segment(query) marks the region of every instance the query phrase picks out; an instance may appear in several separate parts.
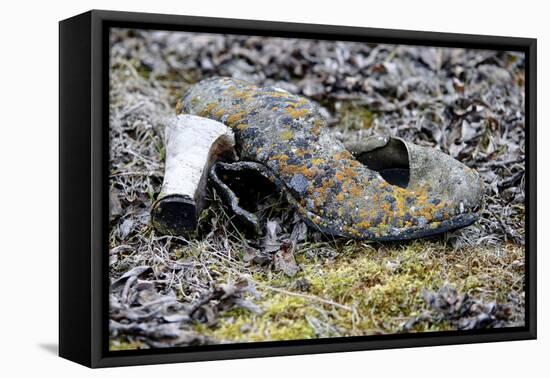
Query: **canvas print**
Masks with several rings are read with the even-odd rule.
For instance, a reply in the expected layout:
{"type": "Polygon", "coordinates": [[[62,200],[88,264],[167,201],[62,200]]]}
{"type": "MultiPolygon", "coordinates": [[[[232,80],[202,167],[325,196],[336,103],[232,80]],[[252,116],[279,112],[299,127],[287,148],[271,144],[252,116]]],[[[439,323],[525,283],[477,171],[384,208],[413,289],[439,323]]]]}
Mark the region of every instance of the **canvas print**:
{"type": "Polygon", "coordinates": [[[525,55],[518,52],[260,36],[111,28],[109,40],[109,251],[109,351],[383,335],[521,327],[525,326],[525,55]]]}

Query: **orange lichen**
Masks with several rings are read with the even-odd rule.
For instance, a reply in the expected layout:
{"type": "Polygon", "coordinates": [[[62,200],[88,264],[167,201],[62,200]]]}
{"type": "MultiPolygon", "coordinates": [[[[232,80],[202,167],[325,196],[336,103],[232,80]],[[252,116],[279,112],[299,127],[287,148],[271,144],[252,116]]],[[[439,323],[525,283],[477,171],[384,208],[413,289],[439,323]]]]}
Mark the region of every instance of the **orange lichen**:
{"type": "Polygon", "coordinates": [[[356,224],[356,225],[358,228],[367,229],[371,227],[371,226],[370,222],[366,221],[362,221],[356,224]]]}
{"type": "Polygon", "coordinates": [[[339,152],[334,153],[332,157],[333,157],[334,160],[339,160],[347,158],[347,157],[343,151],[339,151],[339,152]]]}
{"type": "Polygon", "coordinates": [[[210,116],[212,113],[217,104],[214,102],[209,102],[198,114],[199,116],[206,117],[210,116]]]}
{"type": "Polygon", "coordinates": [[[292,95],[286,92],[272,91],[270,91],[266,93],[266,96],[273,98],[290,98],[292,95]]]}
{"type": "Polygon", "coordinates": [[[183,105],[181,100],[178,100],[176,104],[176,114],[180,114],[182,111],[183,105]]]}
{"type": "Polygon", "coordinates": [[[274,160],[279,162],[280,163],[286,163],[289,157],[286,155],[283,154],[279,155],[275,155],[269,158],[269,160],[274,160]]]}
{"type": "Polygon", "coordinates": [[[354,159],[352,160],[350,160],[349,163],[348,162],[350,168],[356,168],[362,165],[360,162],[354,159]]]}
{"type": "Polygon", "coordinates": [[[352,178],[357,176],[358,174],[358,172],[350,167],[344,166],[342,170],[343,170],[343,175],[348,178],[352,178]]]}
{"type": "Polygon", "coordinates": [[[244,100],[248,100],[252,97],[253,93],[253,91],[245,90],[243,91],[234,91],[233,95],[235,98],[244,100]]]}
{"type": "Polygon", "coordinates": [[[319,119],[315,119],[315,120],[311,129],[312,134],[316,136],[320,134],[321,127],[322,125],[322,121],[319,119]]]}
{"type": "Polygon", "coordinates": [[[300,158],[304,157],[305,153],[306,153],[306,151],[302,149],[297,149],[294,153],[295,156],[299,158],[300,158]]]}
{"type": "Polygon", "coordinates": [[[349,189],[349,194],[355,197],[359,197],[360,196],[362,192],[361,188],[357,185],[352,185],[349,189]]]}
{"type": "Polygon", "coordinates": [[[406,201],[404,196],[399,195],[394,197],[395,199],[395,216],[396,216],[400,218],[404,217],[405,213],[406,213],[405,202],[406,201]]]}
{"type": "Polygon", "coordinates": [[[232,127],[233,127],[238,123],[246,116],[246,112],[245,111],[242,111],[229,115],[226,120],[226,124],[232,127]]]}
{"type": "Polygon", "coordinates": [[[289,115],[294,119],[296,119],[301,118],[306,116],[308,112],[308,109],[304,108],[294,109],[296,108],[291,107],[287,107],[286,109],[285,107],[285,112],[289,115]]]}
{"type": "Polygon", "coordinates": [[[237,89],[236,86],[232,85],[228,87],[224,92],[225,95],[229,95],[237,89]]]}
{"type": "Polygon", "coordinates": [[[295,108],[299,106],[298,102],[292,99],[287,99],[285,102],[285,108],[295,108]]]}
{"type": "Polygon", "coordinates": [[[314,176],[315,172],[313,169],[310,169],[305,166],[299,165],[285,165],[281,167],[282,174],[283,173],[287,175],[292,176],[296,174],[301,174],[305,177],[309,179],[310,179],[314,176]]]}

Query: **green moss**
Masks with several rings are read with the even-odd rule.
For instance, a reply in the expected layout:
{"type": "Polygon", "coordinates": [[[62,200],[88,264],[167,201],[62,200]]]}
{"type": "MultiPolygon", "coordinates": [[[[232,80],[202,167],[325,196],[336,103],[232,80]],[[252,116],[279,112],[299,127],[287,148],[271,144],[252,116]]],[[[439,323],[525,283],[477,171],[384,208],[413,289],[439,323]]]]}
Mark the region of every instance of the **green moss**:
{"type": "Polygon", "coordinates": [[[262,302],[262,307],[265,311],[259,316],[242,309],[234,309],[224,313],[219,323],[211,328],[204,325],[197,325],[194,330],[223,341],[270,341],[315,338],[315,332],[308,323],[306,315],[313,312],[306,304],[304,298],[289,296],[281,294],[267,296],[262,302]]]}
{"type": "Polygon", "coordinates": [[[111,339],[109,342],[109,351],[113,351],[134,350],[143,348],[143,344],[141,342],[137,341],[129,341],[125,338],[121,338],[117,339],[111,339]]]}
{"type": "MultiPolygon", "coordinates": [[[[428,309],[422,297],[423,290],[436,291],[445,284],[449,284],[459,291],[478,298],[482,296],[484,301],[497,300],[504,301],[511,288],[521,292],[521,279],[518,284],[512,275],[503,274],[504,270],[510,271],[511,261],[522,261],[523,249],[512,245],[498,252],[490,248],[475,248],[455,250],[445,246],[441,241],[422,241],[390,245],[369,244],[358,242],[304,244],[295,254],[300,270],[296,276],[288,277],[283,273],[259,267],[253,264],[248,267],[251,280],[255,282],[261,297],[253,300],[262,310],[262,314],[254,314],[244,309],[234,309],[220,314],[219,320],[215,326],[195,325],[196,331],[221,342],[241,342],[304,339],[318,337],[368,335],[400,332],[403,324],[413,317],[418,316],[428,309]],[[323,249],[332,251],[328,257],[322,254],[323,249]]],[[[227,282],[233,274],[221,260],[207,265],[210,274],[220,282],[227,282]]],[[[412,327],[413,332],[439,331],[452,329],[446,320],[435,323],[420,322],[412,327]]],[[[207,251],[199,245],[183,247],[182,256],[199,259],[201,254],[207,251]]],[[[235,249],[234,256],[238,259],[241,251],[235,249]]],[[[519,267],[516,278],[522,274],[519,267]]]]}
{"type": "Polygon", "coordinates": [[[368,107],[354,102],[343,102],[336,105],[335,109],[340,120],[340,126],[344,131],[366,129],[371,127],[374,115],[368,107]]]}

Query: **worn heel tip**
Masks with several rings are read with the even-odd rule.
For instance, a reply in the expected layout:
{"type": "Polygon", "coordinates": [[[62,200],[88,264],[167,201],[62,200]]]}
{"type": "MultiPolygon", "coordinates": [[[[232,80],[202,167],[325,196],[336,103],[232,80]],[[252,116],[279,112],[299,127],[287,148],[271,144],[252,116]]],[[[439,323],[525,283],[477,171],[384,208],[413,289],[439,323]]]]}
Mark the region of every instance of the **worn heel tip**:
{"type": "Polygon", "coordinates": [[[197,229],[197,209],[195,201],[188,196],[184,196],[175,194],[164,197],[156,202],[153,206],[151,214],[152,223],[155,229],[162,234],[180,235],[185,235],[197,229]]]}

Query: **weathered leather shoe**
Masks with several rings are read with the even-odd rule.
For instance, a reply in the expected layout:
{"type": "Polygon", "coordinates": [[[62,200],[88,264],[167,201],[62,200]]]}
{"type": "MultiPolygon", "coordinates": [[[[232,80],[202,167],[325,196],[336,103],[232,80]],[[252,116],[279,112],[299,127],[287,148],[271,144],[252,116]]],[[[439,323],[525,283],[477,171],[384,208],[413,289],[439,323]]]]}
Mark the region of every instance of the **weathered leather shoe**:
{"type": "MultiPolygon", "coordinates": [[[[241,162],[236,170],[243,173],[247,170],[259,171],[285,193],[291,205],[295,206],[299,214],[310,226],[330,235],[373,240],[400,240],[428,236],[469,225],[477,219],[476,211],[481,201],[482,186],[481,180],[476,172],[441,152],[409,144],[397,139],[368,140],[349,147],[352,152],[328,133],[325,120],[314,102],[277,88],[261,87],[228,78],[211,78],[198,83],[191,88],[178,104],[178,112],[199,115],[217,120],[232,128],[235,132],[236,150],[241,162]]],[[[211,170],[213,182],[223,183],[218,171],[229,171],[230,164],[215,164],[211,170]]],[[[230,198],[230,189],[227,185],[223,189],[230,198]]],[[[238,198],[234,197],[233,205],[238,207],[238,198]]]]}

